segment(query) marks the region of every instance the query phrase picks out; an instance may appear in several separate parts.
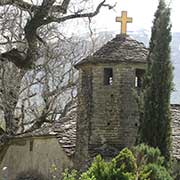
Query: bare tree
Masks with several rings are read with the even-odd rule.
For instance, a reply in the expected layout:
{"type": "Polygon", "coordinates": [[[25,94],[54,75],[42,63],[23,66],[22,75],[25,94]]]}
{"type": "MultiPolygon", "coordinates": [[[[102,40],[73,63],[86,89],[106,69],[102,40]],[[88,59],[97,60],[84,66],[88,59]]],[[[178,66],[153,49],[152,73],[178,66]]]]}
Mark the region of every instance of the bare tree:
{"type": "Polygon", "coordinates": [[[0,109],[3,114],[5,122],[6,122],[7,132],[10,134],[12,134],[15,129],[17,127],[14,120],[13,122],[12,120],[14,117],[14,113],[18,100],[19,96],[19,92],[21,85],[21,81],[24,75],[24,71],[19,69],[15,67],[15,65],[8,62],[4,63],[3,61],[0,65],[0,109]]]}
{"type": "Polygon", "coordinates": [[[6,128],[7,134],[12,135],[18,132],[19,133],[30,131],[40,127],[45,122],[51,122],[64,116],[72,105],[76,97],[75,88],[77,77],[77,73],[72,67],[73,64],[87,54],[86,43],[70,38],[65,38],[64,35],[59,32],[59,28],[57,25],[69,20],[86,17],[90,20],[93,17],[99,13],[101,7],[106,6],[111,9],[113,7],[105,3],[106,0],[103,0],[95,9],[91,8],[85,8],[89,0],[15,0],[0,0],[0,111],[6,124],[6,128]]]}
{"type": "Polygon", "coordinates": [[[51,43],[51,47],[45,49],[46,55],[42,57],[39,61],[39,65],[34,69],[25,74],[20,94],[20,100],[18,104],[17,110],[19,110],[19,124],[21,128],[18,132],[22,132],[24,130],[24,126],[26,126],[25,132],[34,130],[40,127],[44,123],[50,123],[65,116],[69,109],[74,104],[74,100],[76,97],[76,89],[77,73],[73,67],[73,65],[78,59],[82,57],[82,52],[78,53],[80,51],[76,48],[87,49],[79,46],[85,46],[79,42],[72,42],[72,40],[65,40],[59,39],[58,42],[51,43]]]}
{"type": "Polygon", "coordinates": [[[4,120],[6,122],[7,132],[9,134],[28,132],[40,128],[43,123],[50,123],[63,117],[68,113],[70,107],[74,107],[74,101],[76,98],[76,91],[77,71],[73,68],[73,64],[80,59],[86,54],[86,44],[77,39],[68,38],[68,39],[61,37],[61,35],[56,32],[53,42],[46,46],[42,48],[42,52],[38,53],[43,55],[41,56],[36,67],[31,70],[18,69],[15,65],[9,62],[2,62],[0,72],[0,80],[1,85],[0,102],[1,113],[3,114],[4,120]]]}
{"type": "Polygon", "coordinates": [[[105,4],[106,0],[104,0],[98,5],[94,11],[90,12],[85,12],[83,3],[87,3],[87,0],[83,0],[79,1],[78,7],[73,11],[70,7],[72,6],[69,4],[74,2],[71,0],[65,0],[61,1],[55,0],[28,1],[20,0],[0,0],[0,6],[5,9],[2,9],[1,17],[3,28],[1,29],[2,37],[4,41],[2,44],[7,44],[5,43],[12,44],[19,43],[23,44],[23,50],[16,45],[14,48],[10,48],[9,51],[5,52],[1,54],[1,60],[3,61],[7,60],[13,62],[17,67],[22,68],[28,69],[33,67],[38,58],[39,43],[45,43],[45,40],[41,38],[40,33],[41,29],[42,29],[50,24],[55,23],[62,23],[68,20],[73,19],[86,17],[91,18],[98,14],[101,7],[106,6],[112,9],[112,6],[105,4]],[[12,14],[10,15],[7,18],[7,14],[12,14]],[[2,20],[6,19],[6,21],[2,20]]]}
{"type": "Polygon", "coordinates": [[[97,49],[110,38],[107,34],[95,35],[95,34],[87,39],[88,35],[79,38],[77,37],[66,38],[60,34],[56,27],[51,27],[51,33],[53,30],[53,35],[45,34],[41,33],[44,39],[51,38],[52,42],[45,46],[42,44],[40,55],[41,55],[35,68],[27,71],[27,70],[17,68],[14,64],[5,61],[1,63],[1,70],[0,79],[1,84],[0,103],[1,113],[5,122],[6,122],[7,132],[11,134],[28,132],[40,128],[45,123],[51,123],[62,118],[69,112],[70,108],[75,108],[77,77],[78,79],[77,72],[73,67],[74,63],[75,63],[87,55],[92,53],[91,49],[97,49]]]}

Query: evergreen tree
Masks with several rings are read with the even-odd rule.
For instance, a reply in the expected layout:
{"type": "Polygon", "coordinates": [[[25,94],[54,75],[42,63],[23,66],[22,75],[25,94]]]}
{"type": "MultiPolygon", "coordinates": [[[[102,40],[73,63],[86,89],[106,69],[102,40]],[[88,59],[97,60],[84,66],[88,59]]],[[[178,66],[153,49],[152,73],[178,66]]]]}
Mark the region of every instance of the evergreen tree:
{"type": "Polygon", "coordinates": [[[158,8],[155,14],[155,18],[153,23],[151,40],[150,41],[150,46],[148,58],[148,64],[144,85],[145,83],[144,98],[144,112],[143,117],[140,122],[140,138],[141,142],[147,143],[149,145],[154,147],[158,147],[161,151],[163,156],[165,156],[166,160],[169,160],[170,156],[171,142],[171,124],[170,101],[170,96],[172,89],[172,84],[173,77],[172,72],[173,70],[170,58],[171,26],[170,21],[170,8],[166,6],[165,2],[164,0],[160,0],[158,8]]]}

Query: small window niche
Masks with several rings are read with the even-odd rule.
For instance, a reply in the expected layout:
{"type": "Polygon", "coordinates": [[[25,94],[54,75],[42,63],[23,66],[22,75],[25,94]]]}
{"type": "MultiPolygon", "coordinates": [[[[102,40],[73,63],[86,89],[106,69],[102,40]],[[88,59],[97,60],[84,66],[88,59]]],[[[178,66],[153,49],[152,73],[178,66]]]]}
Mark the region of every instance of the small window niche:
{"type": "Polygon", "coordinates": [[[143,82],[143,77],[145,73],[145,70],[141,69],[136,69],[135,74],[135,88],[142,88],[143,82]]]}
{"type": "Polygon", "coordinates": [[[29,151],[32,152],[33,150],[33,143],[34,145],[33,140],[30,140],[29,147],[29,151]]]}
{"type": "Polygon", "coordinates": [[[104,68],[104,85],[112,85],[113,81],[113,69],[111,68],[104,68]]]}

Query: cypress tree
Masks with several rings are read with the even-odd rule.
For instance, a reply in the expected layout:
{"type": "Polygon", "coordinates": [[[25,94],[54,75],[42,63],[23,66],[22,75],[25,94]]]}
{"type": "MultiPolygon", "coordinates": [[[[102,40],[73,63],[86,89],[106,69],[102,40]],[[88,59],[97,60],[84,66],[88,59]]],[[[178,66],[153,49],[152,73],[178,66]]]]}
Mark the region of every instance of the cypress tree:
{"type": "Polygon", "coordinates": [[[161,152],[165,157],[167,161],[170,159],[171,141],[171,124],[170,101],[170,97],[172,89],[173,84],[172,82],[173,78],[172,71],[173,71],[172,64],[170,60],[170,49],[171,35],[170,12],[170,8],[166,5],[164,0],[160,0],[159,3],[158,8],[155,14],[155,18],[153,24],[149,50],[147,71],[146,72],[144,86],[144,111],[143,116],[140,121],[140,138],[141,142],[147,143],[148,145],[159,148],[161,152]]]}

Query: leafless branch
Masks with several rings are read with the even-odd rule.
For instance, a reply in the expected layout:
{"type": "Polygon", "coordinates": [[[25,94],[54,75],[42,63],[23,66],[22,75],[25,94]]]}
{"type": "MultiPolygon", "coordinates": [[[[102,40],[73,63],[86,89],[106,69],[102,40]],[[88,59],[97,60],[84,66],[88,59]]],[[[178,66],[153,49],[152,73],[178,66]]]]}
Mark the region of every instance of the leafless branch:
{"type": "Polygon", "coordinates": [[[43,41],[37,34],[37,30],[42,26],[49,24],[53,22],[60,23],[71,19],[82,18],[86,17],[91,18],[97,15],[102,7],[104,6],[109,8],[111,10],[112,6],[105,4],[106,0],[104,0],[99,4],[94,12],[86,13],[81,13],[77,12],[73,14],[59,17],[53,16],[53,13],[50,13],[53,9],[60,12],[63,10],[63,13],[66,13],[70,0],[64,0],[61,6],[54,6],[55,0],[43,0],[42,4],[39,6],[34,6],[24,2],[25,1],[14,1],[10,0],[8,1],[2,1],[0,5],[10,4],[13,5],[13,4],[24,9],[29,9],[31,10],[36,9],[29,19],[28,20],[24,28],[26,42],[27,40],[27,47],[26,56],[21,55],[19,50],[15,48],[2,54],[1,53],[0,59],[3,60],[5,58],[14,63],[17,67],[22,68],[28,69],[33,67],[38,58],[38,40],[43,41]]]}

